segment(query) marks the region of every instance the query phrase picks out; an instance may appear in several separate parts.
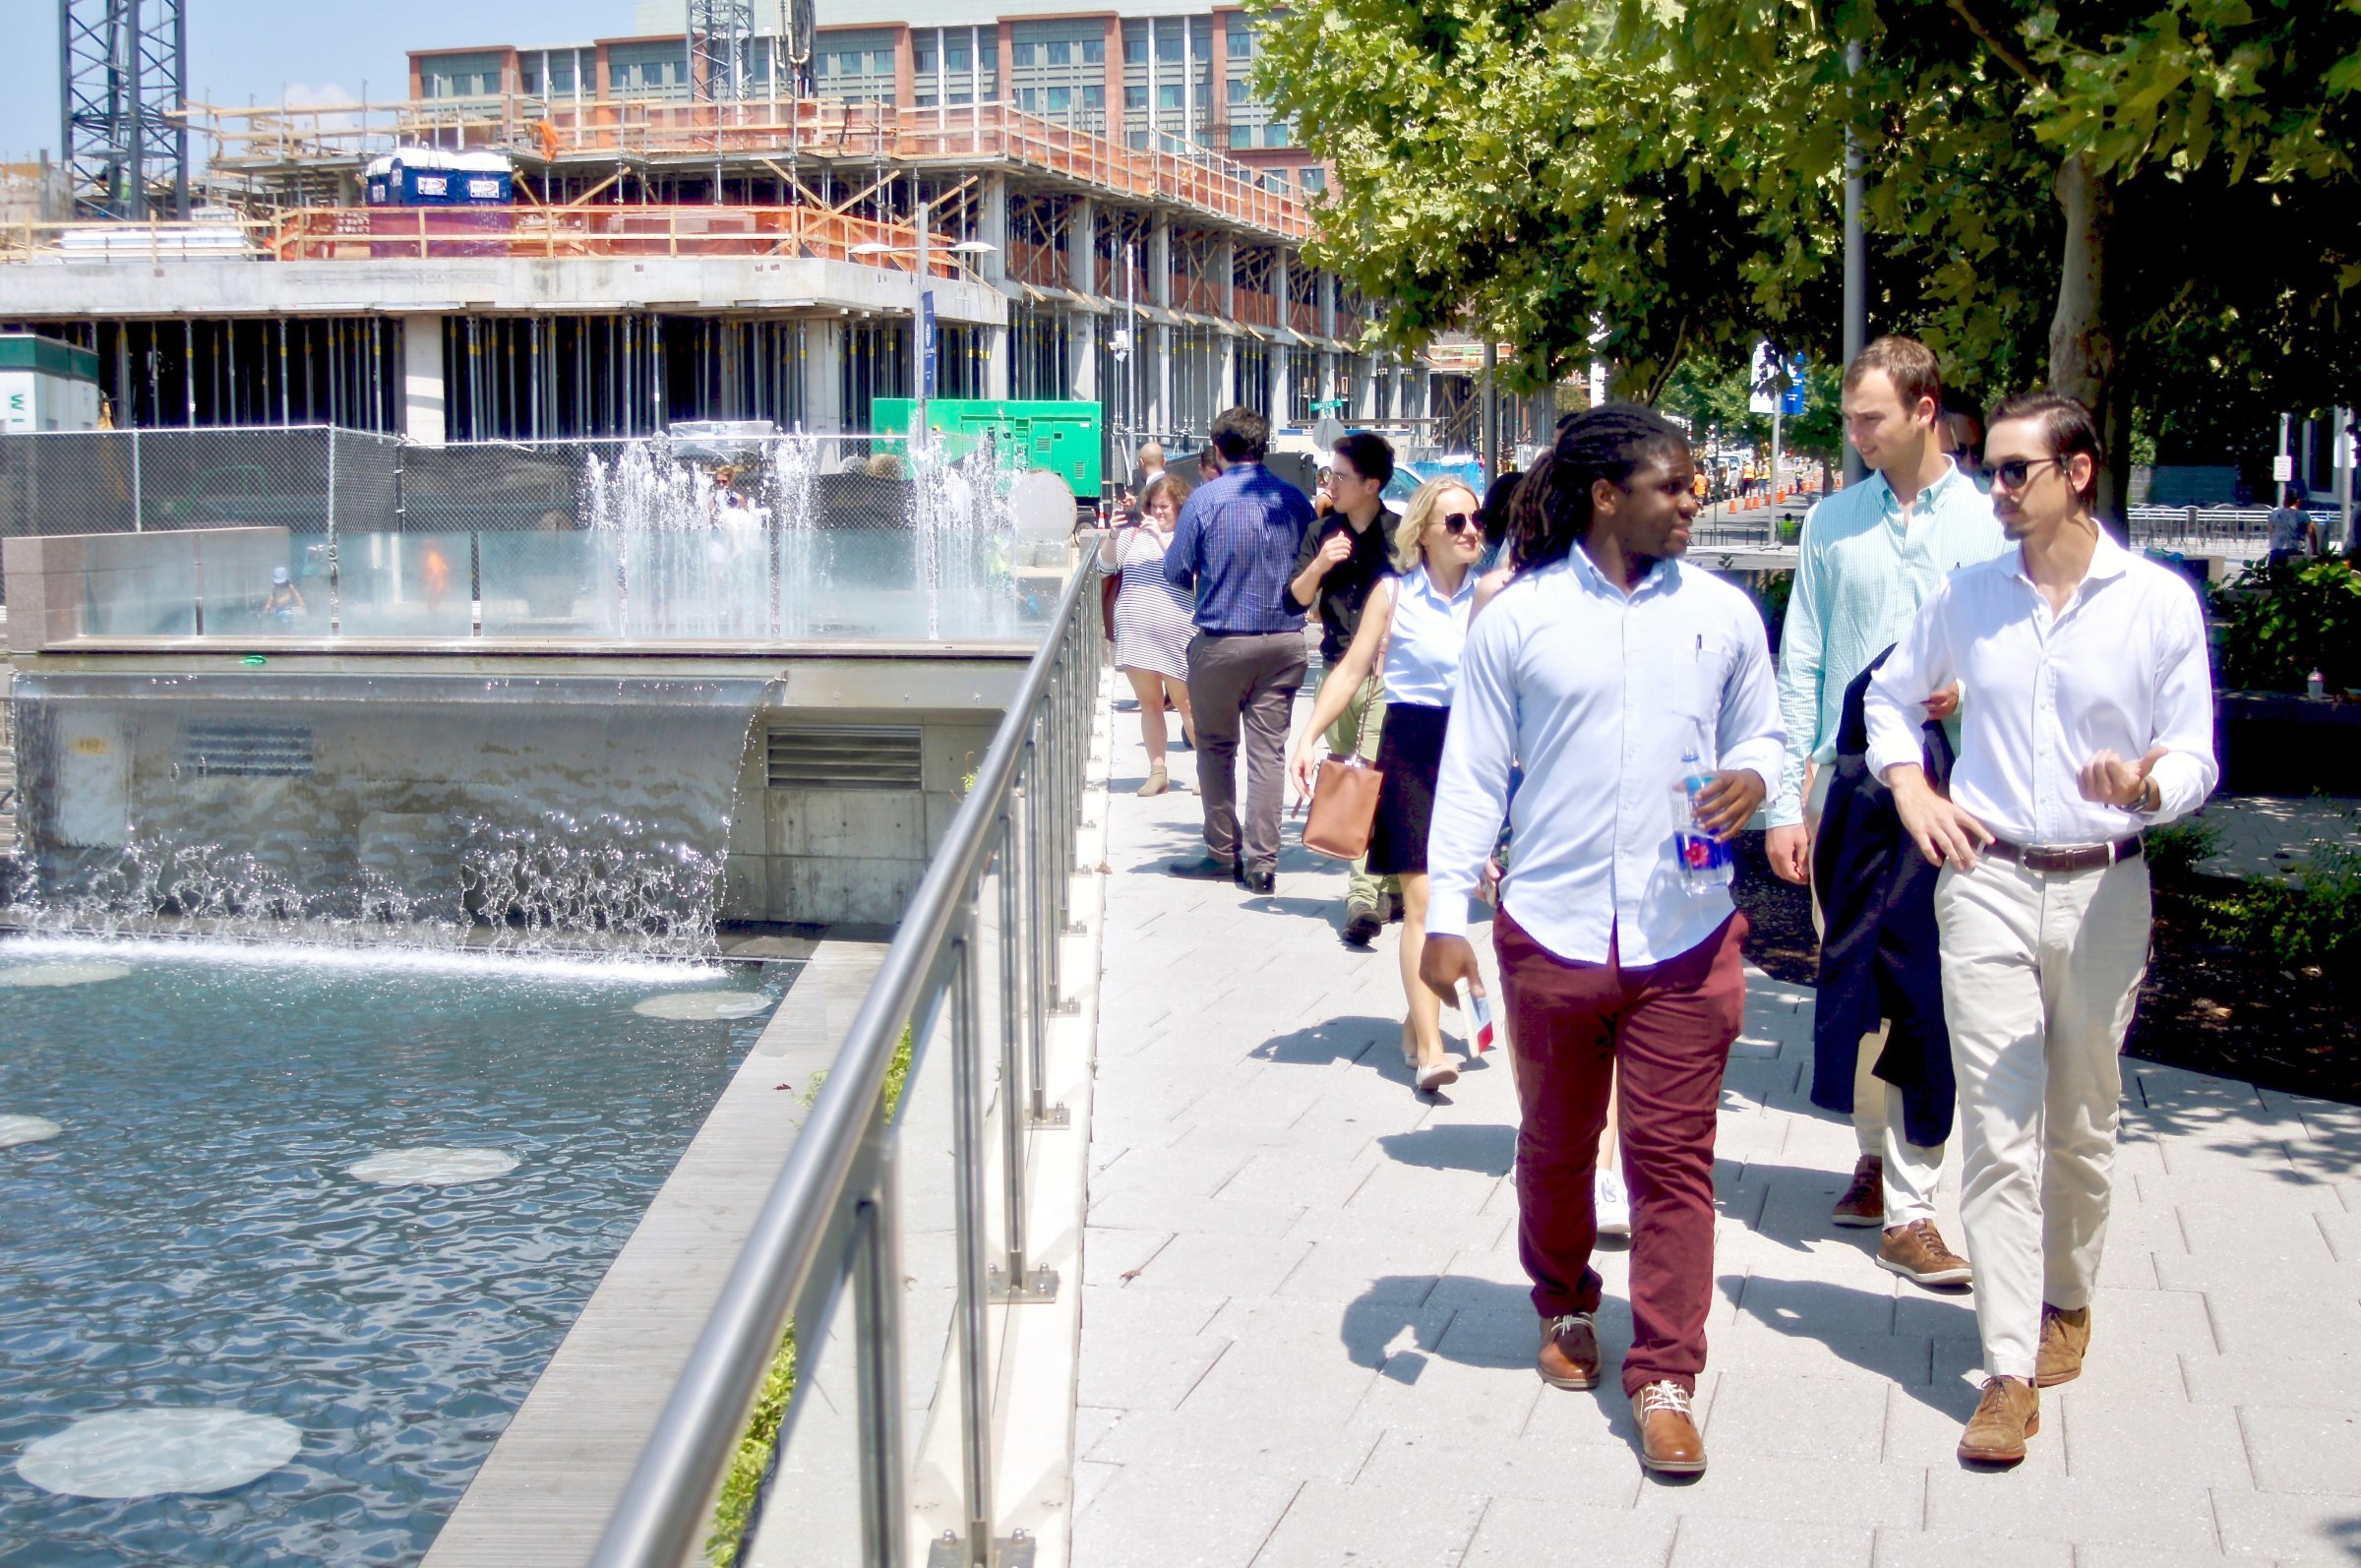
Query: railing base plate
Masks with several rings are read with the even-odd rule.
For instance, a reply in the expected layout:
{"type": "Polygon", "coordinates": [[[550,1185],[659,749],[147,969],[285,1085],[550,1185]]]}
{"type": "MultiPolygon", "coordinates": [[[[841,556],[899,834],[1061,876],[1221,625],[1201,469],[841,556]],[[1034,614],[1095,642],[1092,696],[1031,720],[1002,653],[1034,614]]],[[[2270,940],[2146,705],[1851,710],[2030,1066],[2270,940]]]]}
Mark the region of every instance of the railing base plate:
{"type": "Polygon", "coordinates": [[[1056,1271],[1045,1267],[1033,1269],[1020,1280],[1011,1284],[1009,1277],[997,1267],[987,1270],[987,1300],[994,1304],[1045,1304],[1057,1300],[1059,1277],[1056,1271]]]}
{"type": "Polygon", "coordinates": [[[1069,1109],[1061,1103],[1028,1115],[1027,1126],[1038,1129],[1060,1129],[1069,1127],[1071,1123],[1069,1109]]]}
{"type": "MultiPolygon", "coordinates": [[[[1025,1532],[1019,1531],[1006,1538],[999,1538],[993,1541],[991,1561],[995,1568],[1032,1568],[1036,1560],[1036,1540],[1025,1532]]],[[[926,1568],[975,1568],[965,1550],[964,1542],[953,1533],[946,1531],[943,1537],[932,1543],[926,1568]]]]}

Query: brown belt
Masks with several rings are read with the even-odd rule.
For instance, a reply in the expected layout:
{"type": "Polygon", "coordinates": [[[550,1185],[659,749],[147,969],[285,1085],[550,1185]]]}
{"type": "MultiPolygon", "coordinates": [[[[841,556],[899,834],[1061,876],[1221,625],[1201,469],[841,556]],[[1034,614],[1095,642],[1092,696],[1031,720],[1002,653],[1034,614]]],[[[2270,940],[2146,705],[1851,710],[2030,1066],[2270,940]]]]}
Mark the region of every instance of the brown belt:
{"type": "Polygon", "coordinates": [[[2142,839],[2136,835],[2108,844],[2067,848],[2028,847],[1997,839],[1986,845],[1983,852],[1997,858],[2019,864],[2028,871],[2047,874],[2069,874],[2104,869],[2142,853],[2142,839]]]}

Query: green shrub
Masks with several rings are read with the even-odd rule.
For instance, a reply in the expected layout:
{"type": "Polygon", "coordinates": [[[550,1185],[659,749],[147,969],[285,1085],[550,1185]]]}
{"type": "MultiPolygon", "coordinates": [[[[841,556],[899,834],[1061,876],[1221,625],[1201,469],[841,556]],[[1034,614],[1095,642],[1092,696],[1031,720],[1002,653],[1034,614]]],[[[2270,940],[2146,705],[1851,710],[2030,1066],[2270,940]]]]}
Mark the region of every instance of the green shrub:
{"type": "Polygon", "coordinates": [[[2248,878],[2236,893],[2199,900],[2209,934],[2291,972],[2314,969],[2342,978],[2352,976],[2361,960],[2361,850],[2346,846],[2320,846],[2294,868],[2287,879],[2248,878]]]}
{"type": "Polygon", "coordinates": [[[2343,692],[2361,685],[2361,577],[2345,560],[2330,559],[2269,567],[2255,566],[2212,594],[2212,611],[2218,633],[2221,684],[2225,689],[2301,693],[2310,673],[2319,669],[2330,692],[2343,692]]]}
{"type": "Polygon", "coordinates": [[[2161,881],[2176,881],[2186,877],[2196,864],[2218,853],[2224,836],[2218,827],[2199,817],[2188,817],[2162,826],[2148,829],[2144,835],[2144,854],[2152,877],[2161,881]]]}

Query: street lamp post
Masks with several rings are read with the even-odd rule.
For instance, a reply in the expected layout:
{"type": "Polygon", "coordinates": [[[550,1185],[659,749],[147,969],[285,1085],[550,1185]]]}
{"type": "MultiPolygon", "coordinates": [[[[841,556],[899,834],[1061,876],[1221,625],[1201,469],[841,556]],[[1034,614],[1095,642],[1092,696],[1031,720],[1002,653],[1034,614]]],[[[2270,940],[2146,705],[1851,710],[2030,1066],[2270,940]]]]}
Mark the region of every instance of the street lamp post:
{"type": "MultiPolygon", "coordinates": [[[[1867,309],[1862,215],[1864,192],[1863,163],[1858,139],[1847,118],[1845,160],[1842,351],[1846,367],[1850,365],[1865,346],[1867,309]]],[[[1844,442],[1845,481],[1849,485],[1865,477],[1865,464],[1847,436],[1844,442]]],[[[1856,39],[1846,45],[1847,79],[1857,79],[1863,63],[1863,45],[1856,39]]]]}

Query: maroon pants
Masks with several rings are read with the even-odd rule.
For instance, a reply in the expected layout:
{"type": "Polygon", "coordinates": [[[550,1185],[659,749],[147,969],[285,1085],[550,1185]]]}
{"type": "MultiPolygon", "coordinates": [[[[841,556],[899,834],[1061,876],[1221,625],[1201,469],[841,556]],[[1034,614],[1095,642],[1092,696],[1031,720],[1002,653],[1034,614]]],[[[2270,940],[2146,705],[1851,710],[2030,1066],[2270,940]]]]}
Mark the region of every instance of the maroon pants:
{"type": "Polygon", "coordinates": [[[1741,945],[1748,924],[1736,913],[1704,941],[1670,959],[1641,969],[1621,966],[1612,941],[1605,964],[1567,961],[1543,948],[1502,910],[1494,919],[1494,940],[1506,998],[1522,1116],[1516,1163],[1521,1261],[1534,1283],[1532,1300],[1544,1317],[1596,1309],[1603,1280],[1589,1265],[1597,1237],[1593,1179],[1610,1086],[1619,1073],[1621,1161],[1635,1218],[1629,1287],[1635,1335],[1621,1374],[1626,1393],[1663,1379],[1692,1390],[1706,1356],[1705,1326],[1713,1292],[1714,1150],[1721,1084],[1730,1046],[1741,1029],[1744,1001],[1741,945]]]}

